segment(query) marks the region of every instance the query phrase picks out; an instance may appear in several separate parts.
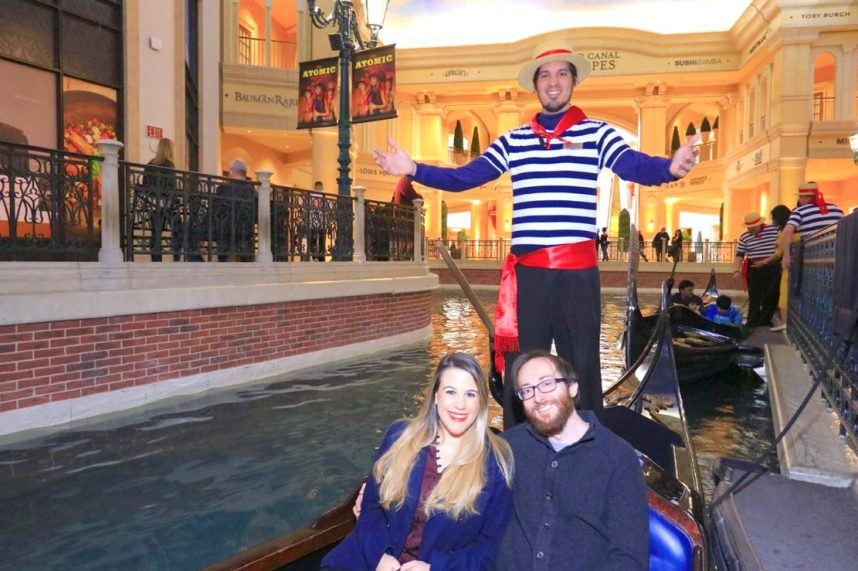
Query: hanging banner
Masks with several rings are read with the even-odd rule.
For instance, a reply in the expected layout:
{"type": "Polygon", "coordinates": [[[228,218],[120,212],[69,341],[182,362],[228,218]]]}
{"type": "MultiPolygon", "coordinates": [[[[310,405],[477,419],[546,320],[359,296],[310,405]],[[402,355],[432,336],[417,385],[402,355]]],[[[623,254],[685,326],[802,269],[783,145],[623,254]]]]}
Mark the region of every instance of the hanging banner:
{"type": "Polygon", "coordinates": [[[351,116],[354,123],[396,118],[395,102],[395,44],[378,48],[355,53],[353,57],[352,76],[352,94],[351,116]]]}
{"type": "Polygon", "coordinates": [[[299,63],[299,96],[297,129],[304,129],[333,126],[337,124],[336,112],[338,107],[339,95],[339,89],[337,65],[337,57],[299,63]]]}

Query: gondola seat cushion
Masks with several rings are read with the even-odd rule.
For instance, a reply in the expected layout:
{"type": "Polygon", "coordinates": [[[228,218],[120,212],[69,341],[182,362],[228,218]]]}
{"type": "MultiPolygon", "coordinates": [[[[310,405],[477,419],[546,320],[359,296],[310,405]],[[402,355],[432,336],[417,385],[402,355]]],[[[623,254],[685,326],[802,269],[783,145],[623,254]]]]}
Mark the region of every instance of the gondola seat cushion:
{"type": "Polygon", "coordinates": [[[693,546],[690,538],[656,510],[650,507],[649,514],[650,547],[649,566],[650,571],[691,571],[693,563],[693,546]]]}

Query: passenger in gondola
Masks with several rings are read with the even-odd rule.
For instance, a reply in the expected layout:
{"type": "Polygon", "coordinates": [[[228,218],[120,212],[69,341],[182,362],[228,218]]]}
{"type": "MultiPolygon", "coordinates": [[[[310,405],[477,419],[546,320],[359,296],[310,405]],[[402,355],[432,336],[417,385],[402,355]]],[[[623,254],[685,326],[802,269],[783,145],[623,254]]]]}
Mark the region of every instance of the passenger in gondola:
{"type": "Polygon", "coordinates": [[[670,301],[670,305],[683,305],[698,313],[703,306],[703,302],[701,298],[694,293],[694,283],[691,281],[686,279],[679,282],[678,291],[671,296],[670,301]]]}
{"type": "Polygon", "coordinates": [[[513,458],[509,445],[488,429],[488,395],[485,375],[475,359],[467,354],[453,353],[441,359],[425,395],[425,401],[414,419],[396,421],[387,429],[364,491],[357,523],[354,531],[323,559],[321,568],[380,571],[440,571],[444,569],[476,570],[493,568],[500,539],[511,514],[513,458]]]}
{"type": "Polygon", "coordinates": [[[566,361],[545,351],[537,350],[521,354],[513,364],[512,386],[522,403],[528,421],[503,432],[513,451],[517,471],[513,483],[514,513],[501,541],[496,570],[501,571],[524,571],[540,569],[554,569],[567,571],[614,570],[635,571],[647,569],[649,560],[649,528],[646,490],[637,455],[630,445],[601,424],[592,411],[578,411],[575,404],[579,386],[574,370],[566,361]]]}
{"type": "Polygon", "coordinates": [[[738,326],[742,325],[743,317],[741,309],[732,305],[732,297],[723,294],[718,296],[715,303],[706,306],[703,312],[703,316],[713,322],[726,325],[738,326]]]}

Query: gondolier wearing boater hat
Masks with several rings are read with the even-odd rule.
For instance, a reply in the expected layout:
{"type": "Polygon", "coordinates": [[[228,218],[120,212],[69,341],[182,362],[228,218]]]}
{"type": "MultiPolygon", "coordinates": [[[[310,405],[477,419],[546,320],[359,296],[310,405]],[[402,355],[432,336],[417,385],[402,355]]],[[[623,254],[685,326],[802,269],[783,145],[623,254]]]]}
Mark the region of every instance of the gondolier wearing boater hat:
{"type": "Polygon", "coordinates": [[[844,214],[840,208],[833,204],[826,201],[816,182],[810,181],[800,185],[798,191],[798,205],[792,212],[782,232],[781,245],[783,250],[782,265],[783,269],[789,269],[791,262],[791,253],[790,249],[794,233],[798,233],[802,238],[837,222],[844,214]]]}
{"type": "MultiPolygon", "coordinates": [[[[543,110],[522,126],[498,137],[482,155],[460,168],[442,168],[414,162],[392,139],[388,141],[392,151],[373,150],[376,163],[389,174],[410,176],[421,185],[449,191],[463,191],[486,183],[509,171],[513,190],[512,251],[503,266],[495,324],[496,364],[501,371],[522,350],[549,349],[553,340],[560,356],[570,362],[580,377],[580,408],[597,410],[603,406],[599,352],[600,288],[595,246],[598,172],[605,166],[625,180],[649,186],[659,185],[685,177],[697,161],[696,136],[675,152],[672,159],[654,157],[632,150],[618,132],[605,122],[588,119],[582,110],[570,104],[573,90],[590,75],[591,65],[564,40],[552,40],[537,46],[531,59],[524,63],[517,80],[524,89],[536,92],[543,110]]],[[[504,422],[507,427],[523,420],[520,404],[513,394],[513,382],[505,382],[504,422]]]]}
{"type": "Polygon", "coordinates": [[[735,265],[735,273],[740,274],[749,296],[749,305],[747,325],[751,327],[764,325],[768,326],[772,325],[772,317],[778,306],[780,289],[781,270],[777,248],[779,235],[777,225],[767,225],[758,211],[746,214],[744,221],[747,231],[740,236],[736,252],[735,265]]]}

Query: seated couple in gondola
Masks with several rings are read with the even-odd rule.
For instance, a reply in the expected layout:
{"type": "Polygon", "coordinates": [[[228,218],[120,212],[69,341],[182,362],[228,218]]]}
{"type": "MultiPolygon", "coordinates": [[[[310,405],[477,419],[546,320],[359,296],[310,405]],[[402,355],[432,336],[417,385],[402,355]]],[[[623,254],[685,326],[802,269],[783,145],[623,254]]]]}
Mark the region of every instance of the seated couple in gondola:
{"type": "Polygon", "coordinates": [[[579,570],[600,568],[647,569],[648,559],[648,521],[646,492],[637,455],[627,443],[599,424],[592,412],[575,410],[578,383],[569,363],[544,351],[531,351],[518,356],[511,371],[517,395],[522,401],[528,422],[507,430],[500,439],[488,429],[488,394],[485,376],[476,359],[461,353],[449,354],[440,360],[422,406],[414,419],[397,421],[388,428],[363,493],[356,529],[322,560],[323,569],[430,571],[499,569],[521,571],[534,568],[579,570]]]}

